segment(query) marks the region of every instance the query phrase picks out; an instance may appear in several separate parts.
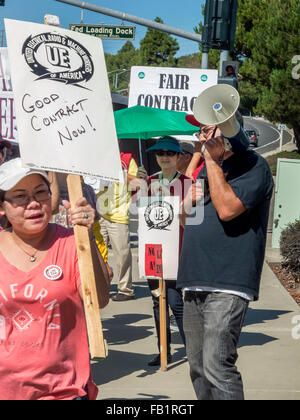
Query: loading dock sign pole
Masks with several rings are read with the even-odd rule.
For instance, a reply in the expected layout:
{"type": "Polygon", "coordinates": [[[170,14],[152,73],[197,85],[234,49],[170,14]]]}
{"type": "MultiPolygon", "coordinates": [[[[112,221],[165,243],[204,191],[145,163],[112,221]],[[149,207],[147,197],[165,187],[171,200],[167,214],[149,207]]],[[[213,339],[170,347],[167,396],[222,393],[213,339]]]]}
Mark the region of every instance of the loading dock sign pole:
{"type": "Polygon", "coordinates": [[[135,40],[135,33],[136,27],[132,26],[128,26],[122,25],[118,26],[108,25],[100,25],[78,24],[70,24],[69,29],[73,31],[98,37],[104,39],[127,40],[135,40]]]}

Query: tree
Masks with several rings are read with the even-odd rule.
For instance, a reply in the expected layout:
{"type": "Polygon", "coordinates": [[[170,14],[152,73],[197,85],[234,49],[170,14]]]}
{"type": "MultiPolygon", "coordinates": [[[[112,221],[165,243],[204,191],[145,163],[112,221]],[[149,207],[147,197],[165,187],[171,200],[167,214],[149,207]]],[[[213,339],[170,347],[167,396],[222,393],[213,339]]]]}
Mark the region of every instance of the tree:
{"type": "Polygon", "coordinates": [[[127,41],[119,51],[116,55],[105,54],[107,69],[108,73],[112,76],[109,77],[111,90],[114,92],[115,88],[116,76],[118,79],[118,85],[116,90],[123,90],[128,88],[129,78],[130,74],[130,70],[132,66],[137,65],[139,51],[135,49],[131,41],[127,41]],[[118,74],[117,70],[121,70],[118,74]],[[122,70],[129,70],[125,71],[122,70]]]}
{"type": "MultiPolygon", "coordinates": [[[[177,67],[177,61],[175,57],[176,54],[179,49],[179,45],[176,39],[166,33],[150,28],[149,28],[146,33],[145,37],[142,39],[140,44],[139,65],[146,66],[177,67]]],[[[164,23],[161,18],[157,17],[154,22],[164,23]]]]}
{"type": "Polygon", "coordinates": [[[300,79],[295,71],[295,57],[299,56],[300,22],[300,0],[240,0],[239,4],[236,43],[237,53],[244,57],[244,61],[240,69],[242,79],[239,85],[241,89],[241,96],[245,92],[251,100],[256,112],[262,114],[272,122],[285,123],[294,129],[297,147],[300,151],[300,108],[299,104],[300,90],[300,79]]]}
{"type": "Polygon", "coordinates": [[[179,68],[190,68],[199,69],[201,68],[201,64],[199,60],[199,53],[194,53],[184,56],[182,56],[178,58],[177,63],[179,68]]]}

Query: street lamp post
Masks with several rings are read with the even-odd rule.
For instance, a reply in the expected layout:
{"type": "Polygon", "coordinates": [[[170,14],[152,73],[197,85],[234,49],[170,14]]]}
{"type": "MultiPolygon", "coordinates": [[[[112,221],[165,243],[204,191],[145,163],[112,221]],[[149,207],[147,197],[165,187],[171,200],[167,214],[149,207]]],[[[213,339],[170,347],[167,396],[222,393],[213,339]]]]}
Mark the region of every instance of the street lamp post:
{"type": "Polygon", "coordinates": [[[115,87],[116,83],[116,74],[113,73],[115,73],[120,74],[128,70],[124,69],[117,69],[115,70],[110,71],[106,74],[109,76],[111,74],[113,74],[113,84],[115,87]]]}
{"type": "Polygon", "coordinates": [[[124,73],[128,72],[131,70],[123,69],[124,70],[120,72],[115,75],[115,81],[114,86],[116,90],[118,87],[118,79],[119,75],[123,74],[124,73]]]}
{"type": "Polygon", "coordinates": [[[127,69],[116,69],[118,70],[113,70],[108,72],[107,74],[109,75],[116,72],[124,71],[127,69]]]}

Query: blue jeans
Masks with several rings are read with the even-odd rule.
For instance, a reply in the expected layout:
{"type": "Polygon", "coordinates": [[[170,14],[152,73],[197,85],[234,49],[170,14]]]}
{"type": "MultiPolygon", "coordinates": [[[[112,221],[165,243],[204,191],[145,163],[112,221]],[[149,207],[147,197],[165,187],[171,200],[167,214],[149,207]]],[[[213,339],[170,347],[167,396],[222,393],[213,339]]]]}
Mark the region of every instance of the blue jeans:
{"type": "Polygon", "coordinates": [[[198,400],[244,400],[244,395],[242,379],[235,365],[238,357],[237,352],[237,347],[243,323],[248,307],[248,301],[234,295],[223,293],[194,292],[186,291],[184,302],[184,328],[186,340],[187,355],[190,366],[190,375],[198,400]]]}
{"type": "MultiPolygon", "coordinates": [[[[182,295],[182,290],[176,288],[176,281],[170,280],[166,280],[166,292],[167,314],[167,353],[171,355],[171,338],[170,323],[169,312],[168,308],[170,307],[175,317],[179,330],[180,335],[183,343],[185,346],[185,336],[183,328],[183,307],[184,307],[182,295]]],[[[160,325],[159,302],[159,298],[152,296],[153,302],[153,308],[156,328],[158,340],[158,348],[160,353],[160,325]]],[[[150,290],[153,290],[158,287],[158,280],[148,280],[150,290]]]]}

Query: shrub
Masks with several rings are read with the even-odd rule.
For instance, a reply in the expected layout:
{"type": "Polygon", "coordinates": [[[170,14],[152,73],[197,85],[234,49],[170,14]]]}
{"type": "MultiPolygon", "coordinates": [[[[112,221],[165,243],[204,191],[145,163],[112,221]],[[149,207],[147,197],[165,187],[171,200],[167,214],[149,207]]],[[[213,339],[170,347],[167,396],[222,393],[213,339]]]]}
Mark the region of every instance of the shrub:
{"type": "Polygon", "coordinates": [[[300,152],[297,150],[295,150],[290,152],[288,151],[283,151],[273,155],[268,156],[266,159],[269,165],[273,176],[276,176],[277,168],[277,162],[278,158],[296,159],[300,159],[300,152]]]}
{"type": "Polygon", "coordinates": [[[300,281],[300,220],[296,220],[295,222],[289,224],[286,229],[282,230],[280,241],[280,250],[284,260],[282,265],[291,273],[296,281],[300,281]]]}

